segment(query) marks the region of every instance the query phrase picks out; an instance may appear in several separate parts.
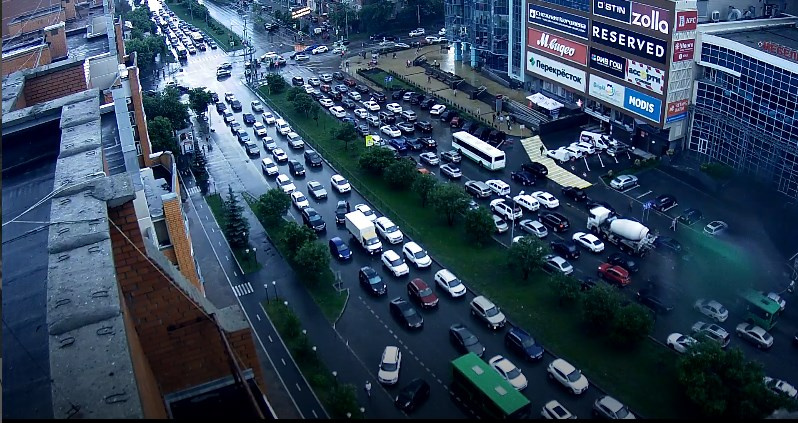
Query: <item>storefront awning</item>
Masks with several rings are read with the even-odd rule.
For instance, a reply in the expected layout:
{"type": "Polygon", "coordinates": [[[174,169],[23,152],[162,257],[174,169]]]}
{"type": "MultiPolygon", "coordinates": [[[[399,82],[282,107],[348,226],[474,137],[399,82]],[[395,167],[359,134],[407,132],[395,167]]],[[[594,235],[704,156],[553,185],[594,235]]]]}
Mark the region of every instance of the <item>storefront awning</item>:
{"type": "Polygon", "coordinates": [[[538,105],[545,100],[549,100],[549,98],[540,93],[536,93],[525,98],[528,100],[533,104],[538,105]]]}
{"type": "Polygon", "coordinates": [[[539,103],[539,106],[549,111],[558,109],[563,107],[564,105],[561,103],[555,100],[546,97],[545,101],[539,103]]]}

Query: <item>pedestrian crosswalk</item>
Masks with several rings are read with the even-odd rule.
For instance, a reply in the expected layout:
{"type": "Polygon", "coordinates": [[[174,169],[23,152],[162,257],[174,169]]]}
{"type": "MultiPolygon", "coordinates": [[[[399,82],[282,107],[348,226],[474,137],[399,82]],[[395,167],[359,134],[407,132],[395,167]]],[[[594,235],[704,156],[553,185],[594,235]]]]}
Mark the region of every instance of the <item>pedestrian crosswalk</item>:
{"type": "Polygon", "coordinates": [[[242,284],[234,286],[233,287],[234,292],[237,298],[238,297],[239,297],[253,293],[254,291],[250,283],[248,282],[242,284]]]}
{"type": "Polygon", "coordinates": [[[186,192],[190,195],[196,194],[201,192],[200,188],[195,186],[193,187],[188,187],[186,190],[186,192]]]}
{"type": "Polygon", "coordinates": [[[548,170],[547,178],[562,186],[573,186],[579,188],[586,188],[592,185],[588,182],[580,178],[556,164],[556,162],[548,157],[542,154],[542,148],[543,144],[539,136],[522,139],[521,143],[530,158],[534,162],[538,162],[546,166],[548,170]]]}

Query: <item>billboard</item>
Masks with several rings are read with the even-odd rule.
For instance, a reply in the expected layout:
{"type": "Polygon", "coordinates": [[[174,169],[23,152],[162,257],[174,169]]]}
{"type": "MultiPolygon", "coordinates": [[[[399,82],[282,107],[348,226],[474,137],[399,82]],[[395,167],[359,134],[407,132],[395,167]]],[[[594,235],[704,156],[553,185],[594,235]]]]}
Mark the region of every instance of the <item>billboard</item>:
{"type": "Polygon", "coordinates": [[[666,123],[670,123],[678,121],[686,118],[689,101],[686,99],[673,102],[667,104],[666,123]]]}
{"type": "Polygon", "coordinates": [[[667,60],[667,54],[668,41],[656,39],[656,38],[636,33],[593,20],[591,38],[593,42],[623,51],[632,55],[648,59],[659,63],[666,64],[667,60]]]}
{"type": "Polygon", "coordinates": [[[665,71],[630,59],[627,62],[627,68],[625,76],[625,80],[636,85],[637,86],[662,95],[665,83],[665,71]]]}
{"type": "Polygon", "coordinates": [[[695,41],[696,40],[692,39],[687,40],[675,41],[673,45],[673,62],[679,62],[693,59],[695,46],[695,41]]]}
{"type": "Polygon", "coordinates": [[[697,11],[693,10],[694,11],[678,11],[676,15],[675,32],[683,31],[694,30],[697,28],[698,19],[698,15],[697,11]]]}
{"type": "Polygon", "coordinates": [[[539,5],[528,4],[528,22],[533,24],[560,31],[573,35],[577,37],[587,39],[589,34],[589,19],[584,17],[564,12],[539,5]]]}
{"type": "Polygon", "coordinates": [[[625,87],[621,85],[607,80],[596,75],[590,75],[588,94],[597,99],[622,109],[624,108],[625,94],[625,87]]]}
{"type": "Polygon", "coordinates": [[[590,50],[590,68],[596,70],[600,71],[623,80],[626,75],[626,59],[620,56],[592,47],[590,50]]]}
{"type": "Polygon", "coordinates": [[[593,14],[637,27],[646,29],[658,32],[664,35],[669,35],[671,30],[671,17],[669,11],[642,3],[625,0],[593,0],[593,14]]]}
{"type": "Polygon", "coordinates": [[[659,125],[661,114],[661,101],[651,96],[647,95],[626,86],[624,96],[624,109],[655,122],[659,125]]]}
{"type": "Polygon", "coordinates": [[[545,52],[582,65],[587,65],[587,53],[588,49],[587,45],[568,40],[556,35],[547,33],[530,27],[528,30],[527,43],[529,47],[545,52]]]}
{"type": "Polygon", "coordinates": [[[547,78],[563,85],[577,90],[580,92],[585,92],[586,84],[586,76],[585,72],[580,70],[553,60],[531,51],[527,51],[527,70],[536,75],[547,78]]]}

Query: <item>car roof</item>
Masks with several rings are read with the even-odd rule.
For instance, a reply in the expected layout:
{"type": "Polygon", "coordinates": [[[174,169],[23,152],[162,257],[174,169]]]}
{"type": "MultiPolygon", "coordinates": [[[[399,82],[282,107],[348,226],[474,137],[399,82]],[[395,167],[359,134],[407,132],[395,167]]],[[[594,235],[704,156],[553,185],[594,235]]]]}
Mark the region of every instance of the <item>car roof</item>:
{"type": "Polygon", "coordinates": [[[400,257],[395,251],[388,249],[383,254],[385,257],[389,259],[400,258],[400,257]]]}
{"type": "Polygon", "coordinates": [[[472,298],[472,303],[476,303],[478,304],[484,308],[488,308],[491,306],[495,306],[495,304],[490,301],[490,300],[483,296],[478,296],[473,299],[472,298]]]}
{"type": "Polygon", "coordinates": [[[598,401],[613,412],[616,412],[624,407],[622,403],[616,399],[608,395],[606,395],[598,400],[598,401]]]}
{"type": "Polygon", "coordinates": [[[395,346],[386,346],[383,355],[383,359],[385,362],[396,363],[399,357],[399,348],[395,346]]]}

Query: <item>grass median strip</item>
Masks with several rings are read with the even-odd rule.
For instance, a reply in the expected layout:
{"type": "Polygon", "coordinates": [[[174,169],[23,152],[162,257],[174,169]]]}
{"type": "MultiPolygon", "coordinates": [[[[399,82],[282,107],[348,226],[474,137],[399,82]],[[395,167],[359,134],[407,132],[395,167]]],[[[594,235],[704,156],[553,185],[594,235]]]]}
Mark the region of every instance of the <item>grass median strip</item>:
{"type": "MultiPolygon", "coordinates": [[[[254,249],[248,249],[232,248],[234,254],[244,273],[247,274],[255,272],[263,268],[256,258],[256,253],[254,249]]],[[[220,228],[224,228],[226,223],[223,201],[219,193],[204,197],[211,210],[220,228]]]]}
{"type": "Polygon", "coordinates": [[[241,37],[236,34],[216,20],[209,16],[205,19],[200,18],[198,13],[195,11],[193,17],[187,2],[175,3],[173,0],[168,3],[169,8],[182,20],[189,24],[194,26],[203,31],[214,39],[217,45],[226,52],[238,50],[243,47],[241,37]],[[233,43],[232,47],[230,44],[231,40],[233,43]]]}
{"type": "Polygon", "coordinates": [[[525,281],[506,266],[506,249],[494,243],[478,249],[458,225],[451,229],[429,208],[422,208],[418,197],[414,193],[391,190],[384,181],[368,176],[359,166],[357,160],[359,152],[365,148],[362,143],[345,150],[344,145],[330,136],[329,131],[339,121],[326,114],[320,115],[318,127],[312,119],[297,113],[282,93],[270,96],[262,89],[263,96],[293,127],[307,132],[302,136],[328,160],[365,196],[383,213],[388,216],[407,233],[427,248],[434,257],[474,288],[499,303],[515,323],[533,332],[551,352],[563,356],[583,370],[592,380],[629,405],[635,411],[647,417],[684,418],[688,413],[676,381],[675,365],[676,357],[669,351],[652,342],[643,342],[638,348],[627,350],[610,345],[605,339],[591,334],[584,326],[577,306],[570,308],[560,307],[553,291],[538,274],[525,281]],[[652,387],[656,387],[656,395],[652,395],[652,387]]]}

